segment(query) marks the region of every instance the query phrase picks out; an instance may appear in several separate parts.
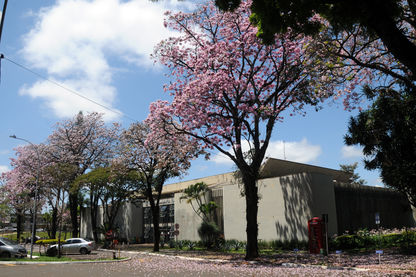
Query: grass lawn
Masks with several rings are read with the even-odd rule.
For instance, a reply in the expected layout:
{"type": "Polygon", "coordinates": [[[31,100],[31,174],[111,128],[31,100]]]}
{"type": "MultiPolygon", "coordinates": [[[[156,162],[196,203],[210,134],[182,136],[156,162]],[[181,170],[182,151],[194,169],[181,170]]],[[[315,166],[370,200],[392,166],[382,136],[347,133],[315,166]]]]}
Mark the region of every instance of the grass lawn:
{"type": "MultiPolygon", "coordinates": [[[[17,233],[15,232],[6,234],[0,233],[0,237],[4,237],[12,240],[17,241],[17,233]]],[[[31,233],[30,231],[26,231],[21,233],[21,238],[26,238],[24,239],[31,237],[31,233]]],[[[36,236],[38,236],[42,238],[48,238],[48,233],[46,232],[36,232],[36,236]]],[[[67,233],[62,233],[62,235],[61,239],[64,240],[67,238],[70,238],[71,234],[69,232],[67,233]]]]}
{"type": "Polygon", "coordinates": [[[87,259],[78,260],[73,257],[69,257],[63,256],[61,258],[55,257],[51,257],[43,255],[40,256],[38,252],[34,252],[34,256],[39,256],[38,258],[36,258],[30,259],[30,257],[22,258],[0,258],[0,261],[4,261],[29,262],[48,262],[77,261],[104,261],[123,260],[127,258],[119,258],[113,259],[107,258],[87,259]]]}

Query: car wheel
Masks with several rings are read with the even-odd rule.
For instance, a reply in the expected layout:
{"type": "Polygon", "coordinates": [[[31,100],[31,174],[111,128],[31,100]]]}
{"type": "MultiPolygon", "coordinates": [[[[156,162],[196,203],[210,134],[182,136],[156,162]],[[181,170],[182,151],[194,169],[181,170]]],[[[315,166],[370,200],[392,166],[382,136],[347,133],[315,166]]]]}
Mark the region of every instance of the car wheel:
{"type": "Polygon", "coordinates": [[[0,254],[0,258],[11,258],[11,254],[8,252],[3,252],[0,254]]]}
{"type": "Polygon", "coordinates": [[[81,248],[80,250],[80,254],[84,255],[88,254],[89,251],[85,248],[81,248]]]}
{"type": "Polygon", "coordinates": [[[48,255],[46,256],[51,256],[53,257],[57,255],[58,253],[56,252],[58,252],[56,248],[50,248],[52,249],[48,249],[46,254],[48,255]]]}

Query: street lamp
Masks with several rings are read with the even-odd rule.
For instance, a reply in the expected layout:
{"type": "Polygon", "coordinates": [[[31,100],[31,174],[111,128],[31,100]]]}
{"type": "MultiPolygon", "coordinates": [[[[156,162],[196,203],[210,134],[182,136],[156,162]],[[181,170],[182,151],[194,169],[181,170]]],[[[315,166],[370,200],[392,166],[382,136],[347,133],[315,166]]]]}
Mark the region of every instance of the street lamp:
{"type": "Polygon", "coordinates": [[[34,209],[33,215],[32,226],[32,236],[30,250],[30,259],[32,259],[33,251],[33,245],[35,238],[36,215],[37,208],[38,188],[40,165],[40,157],[38,149],[38,147],[28,140],[21,138],[15,136],[17,135],[12,135],[8,137],[15,139],[24,141],[28,143],[32,146],[33,146],[36,152],[38,160],[37,167],[37,173],[35,185],[35,194],[34,205],[33,209],[34,209]]]}

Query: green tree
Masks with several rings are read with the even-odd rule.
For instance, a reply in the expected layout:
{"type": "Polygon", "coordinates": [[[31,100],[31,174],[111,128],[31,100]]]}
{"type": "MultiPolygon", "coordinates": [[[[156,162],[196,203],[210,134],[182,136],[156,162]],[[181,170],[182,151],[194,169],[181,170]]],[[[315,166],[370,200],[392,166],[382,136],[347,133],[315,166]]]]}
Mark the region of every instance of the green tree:
{"type": "Polygon", "coordinates": [[[208,186],[203,182],[202,182],[191,185],[183,191],[184,195],[180,197],[181,200],[186,199],[187,203],[190,204],[195,213],[205,222],[211,222],[213,219],[214,213],[217,206],[214,201],[209,201],[208,197],[209,195],[209,191],[208,186]]]}
{"type": "Polygon", "coordinates": [[[137,184],[143,182],[141,177],[136,171],[128,171],[117,164],[112,164],[111,166],[107,167],[96,168],[88,173],[84,174],[76,179],[75,184],[89,195],[88,204],[90,208],[91,224],[94,240],[98,242],[99,227],[95,219],[97,218],[99,211],[99,204],[103,205],[104,219],[104,232],[115,228],[115,219],[120,208],[127,199],[133,194],[137,184]]]}
{"type": "Polygon", "coordinates": [[[370,170],[380,169],[382,179],[384,184],[405,194],[408,198],[411,204],[416,207],[416,100],[416,96],[407,92],[398,92],[392,89],[380,91],[377,97],[375,92],[367,88],[365,92],[369,99],[374,101],[372,105],[366,110],[360,112],[358,116],[350,118],[348,133],[345,137],[345,141],[347,145],[353,145],[358,144],[362,146],[365,157],[365,167],[370,170]]]}
{"type": "Polygon", "coordinates": [[[199,152],[195,144],[191,143],[186,136],[181,135],[175,136],[163,132],[172,132],[171,126],[165,126],[164,130],[151,137],[149,126],[145,123],[133,123],[129,128],[122,133],[120,146],[120,156],[125,168],[142,176],[142,181],[136,183],[134,190],[136,193],[130,198],[143,198],[148,201],[152,215],[153,231],[153,251],[158,252],[160,240],[160,227],[159,225],[160,211],[159,203],[162,195],[162,191],[165,181],[170,178],[180,176],[185,173],[190,166],[190,160],[197,156],[199,152]]]}
{"type": "Polygon", "coordinates": [[[352,164],[341,164],[340,167],[341,171],[350,174],[349,183],[349,184],[358,185],[365,185],[366,183],[366,181],[360,177],[358,173],[355,172],[359,163],[356,162],[352,164]]]}

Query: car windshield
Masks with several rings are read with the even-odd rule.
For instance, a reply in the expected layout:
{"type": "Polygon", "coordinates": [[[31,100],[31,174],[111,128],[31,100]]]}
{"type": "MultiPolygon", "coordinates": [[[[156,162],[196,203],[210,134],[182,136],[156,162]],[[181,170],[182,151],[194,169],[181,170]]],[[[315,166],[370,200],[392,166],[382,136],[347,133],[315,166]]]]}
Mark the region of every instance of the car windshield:
{"type": "Polygon", "coordinates": [[[4,238],[0,238],[0,240],[4,242],[5,244],[10,245],[17,245],[19,244],[15,241],[8,239],[4,238]]]}

